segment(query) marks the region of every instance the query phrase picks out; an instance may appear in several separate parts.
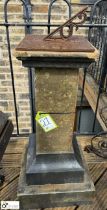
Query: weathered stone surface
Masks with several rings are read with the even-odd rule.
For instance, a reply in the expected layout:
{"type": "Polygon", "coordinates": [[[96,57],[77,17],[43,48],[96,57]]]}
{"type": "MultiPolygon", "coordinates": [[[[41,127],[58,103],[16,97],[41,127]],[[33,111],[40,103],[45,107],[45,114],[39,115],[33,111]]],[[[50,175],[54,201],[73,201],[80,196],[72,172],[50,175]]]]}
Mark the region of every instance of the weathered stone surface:
{"type": "Polygon", "coordinates": [[[77,96],[78,84],[78,71],[76,68],[75,70],[69,69],[40,69],[36,70],[36,80],[35,84],[36,88],[36,109],[37,111],[41,111],[45,113],[53,113],[51,115],[54,120],[58,126],[58,128],[47,133],[44,132],[42,128],[38,125],[37,126],[37,133],[36,137],[37,145],[37,152],[39,153],[52,152],[67,152],[71,151],[71,146],[72,134],[74,126],[75,116],[75,112],[77,96]]]}
{"type": "Polygon", "coordinates": [[[64,114],[58,115],[54,114],[56,115],[51,115],[53,119],[54,119],[58,126],[59,127],[47,133],[44,132],[42,128],[38,125],[37,126],[37,130],[36,139],[37,145],[36,145],[38,154],[39,153],[51,152],[60,153],[65,152],[69,152],[71,151],[71,147],[72,135],[74,123],[75,114],[64,114]]]}

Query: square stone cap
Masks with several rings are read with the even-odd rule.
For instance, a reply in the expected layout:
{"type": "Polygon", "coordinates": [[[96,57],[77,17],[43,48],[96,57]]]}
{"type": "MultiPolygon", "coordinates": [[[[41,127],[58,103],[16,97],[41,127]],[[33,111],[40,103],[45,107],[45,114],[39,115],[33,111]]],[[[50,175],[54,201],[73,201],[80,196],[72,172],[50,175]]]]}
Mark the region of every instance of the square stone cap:
{"type": "Polygon", "coordinates": [[[90,58],[96,60],[98,57],[98,51],[85,37],[81,36],[73,36],[69,39],[61,39],[57,38],[48,40],[44,40],[45,36],[27,35],[25,37],[19,44],[16,48],[14,53],[16,57],[48,57],[46,56],[51,57],[83,57],[90,58]]]}

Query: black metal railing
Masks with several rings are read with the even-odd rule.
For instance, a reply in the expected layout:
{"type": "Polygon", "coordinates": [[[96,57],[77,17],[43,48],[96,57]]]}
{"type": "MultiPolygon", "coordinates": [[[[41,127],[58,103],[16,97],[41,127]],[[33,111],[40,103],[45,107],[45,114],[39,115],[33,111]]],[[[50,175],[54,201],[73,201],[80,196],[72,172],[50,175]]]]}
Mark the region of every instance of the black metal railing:
{"type": "MultiPolygon", "coordinates": [[[[107,39],[106,41],[107,33],[107,28],[100,28],[102,27],[94,28],[95,27],[91,28],[90,27],[88,37],[90,42],[99,50],[99,57],[98,61],[93,64],[89,69],[89,73],[90,73],[97,83],[99,85],[101,82],[102,80],[101,88],[105,89],[102,91],[106,91],[106,75],[104,79],[104,76],[106,71],[105,60],[106,51],[107,39]],[[102,73],[103,75],[103,81],[102,78],[102,73]]],[[[91,11],[90,19],[90,23],[93,24],[107,24],[107,1],[103,0],[104,1],[100,0],[96,2],[91,11]]]]}
{"type": "MultiPolygon", "coordinates": [[[[95,62],[89,67],[88,72],[93,78],[96,82],[98,86],[98,93],[96,106],[94,118],[93,125],[93,133],[95,128],[96,119],[99,103],[100,95],[103,93],[107,93],[107,60],[106,62],[107,56],[107,28],[105,27],[100,27],[101,24],[107,24],[107,1],[105,0],[98,0],[94,5],[91,11],[90,18],[90,24],[100,24],[98,28],[89,28],[89,32],[88,37],[89,41],[99,50],[99,58],[97,62],[95,62]]],[[[100,116],[102,116],[101,114],[100,116]]],[[[102,111],[101,112],[102,114],[102,111]]]]}
{"type": "MultiPolygon", "coordinates": [[[[76,3],[72,4],[67,0],[63,0],[66,4],[68,7],[68,18],[70,18],[72,14],[72,8],[76,6],[80,7],[84,5],[89,5],[89,10],[87,11],[88,17],[86,24],[80,24],[79,27],[82,28],[88,28],[89,30],[88,36],[89,40],[93,43],[93,45],[99,49],[100,49],[100,54],[98,62],[93,64],[88,70],[86,68],[84,71],[84,78],[82,90],[81,103],[81,108],[82,106],[83,99],[84,93],[84,88],[86,75],[87,71],[89,72],[96,81],[99,86],[99,91],[98,98],[96,106],[96,110],[93,125],[93,131],[91,132],[94,132],[97,111],[100,92],[100,90],[106,92],[107,90],[107,83],[105,54],[106,52],[106,39],[107,17],[107,12],[105,8],[103,12],[103,5],[106,9],[107,1],[101,0],[94,5],[91,3],[76,3]],[[90,13],[90,8],[92,12],[90,13]],[[96,35],[96,30],[98,34],[96,35]]],[[[21,135],[20,131],[18,115],[17,100],[17,96],[15,87],[14,76],[14,68],[12,60],[11,48],[10,41],[10,35],[9,28],[12,27],[22,27],[22,25],[25,29],[25,33],[32,33],[32,28],[40,26],[42,29],[42,27],[46,27],[49,34],[51,26],[52,27],[56,27],[60,25],[58,24],[51,24],[51,14],[53,5],[56,3],[56,0],[50,0],[49,8],[48,13],[48,18],[47,23],[42,22],[44,23],[33,22],[32,18],[31,17],[31,4],[30,0],[20,0],[23,6],[24,18],[24,23],[19,23],[9,22],[8,19],[8,11],[7,7],[9,2],[11,2],[11,0],[6,0],[5,4],[4,5],[4,22],[0,23],[0,27],[5,27],[6,29],[7,43],[7,47],[9,59],[11,77],[12,85],[13,96],[14,106],[14,112],[16,123],[17,131],[15,135],[21,135]]],[[[31,113],[31,118],[32,132],[35,132],[35,112],[36,114],[35,106],[34,87],[35,89],[34,81],[34,77],[32,69],[30,69],[29,74],[29,89],[31,113]]],[[[80,124],[81,122],[81,113],[80,111],[79,122],[80,124]]],[[[24,135],[24,136],[29,134],[26,133],[22,134],[24,135]]]]}

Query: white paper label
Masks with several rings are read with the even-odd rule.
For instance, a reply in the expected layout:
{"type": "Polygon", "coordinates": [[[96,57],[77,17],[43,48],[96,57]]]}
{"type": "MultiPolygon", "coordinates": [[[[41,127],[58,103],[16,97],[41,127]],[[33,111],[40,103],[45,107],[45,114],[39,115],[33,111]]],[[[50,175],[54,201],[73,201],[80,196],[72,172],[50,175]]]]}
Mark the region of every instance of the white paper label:
{"type": "Polygon", "coordinates": [[[46,133],[47,132],[48,132],[58,127],[52,118],[49,114],[41,114],[41,112],[38,112],[36,116],[36,120],[46,133]]]}

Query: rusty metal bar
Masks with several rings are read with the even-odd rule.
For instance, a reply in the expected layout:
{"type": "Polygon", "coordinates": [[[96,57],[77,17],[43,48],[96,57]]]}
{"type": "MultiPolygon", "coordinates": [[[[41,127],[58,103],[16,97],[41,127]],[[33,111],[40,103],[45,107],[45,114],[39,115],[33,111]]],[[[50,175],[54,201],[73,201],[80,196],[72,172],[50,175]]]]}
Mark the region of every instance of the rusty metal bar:
{"type": "Polygon", "coordinates": [[[74,25],[76,28],[77,29],[78,29],[78,25],[79,23],[83,24],[85,21],[87,16],[86,15],[86,11],[88,7],[86,7],[84,8],[72,17],[65,22],[65,23],[61,25],[56,29],[49,34],[43,39],[46,40],[53,38],[53,34],[54,35],[58,32],[60,32],[60,38],[70,38],[72,36],[73,30],[74,25]],[[69,25],[69,32],[68,36],[65,36],[63,33],[63,28],[66,26],[69,25]],[[80,22],[74,22],[72,21],[76,19],[76,18],[82,19],[80,22]],[[83,16],[83,19],[82,18],[83,16]]]}

